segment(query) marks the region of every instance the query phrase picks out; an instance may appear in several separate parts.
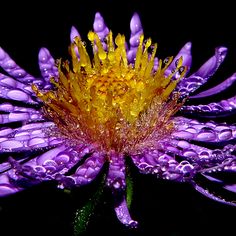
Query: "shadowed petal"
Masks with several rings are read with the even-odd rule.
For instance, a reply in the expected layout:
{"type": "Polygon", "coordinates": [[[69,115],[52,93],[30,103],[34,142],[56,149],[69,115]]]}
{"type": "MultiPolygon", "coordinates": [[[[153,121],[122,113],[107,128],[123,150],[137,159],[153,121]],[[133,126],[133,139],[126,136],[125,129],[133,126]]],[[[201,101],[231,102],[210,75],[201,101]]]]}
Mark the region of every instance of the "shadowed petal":
{"type": "Polygon", "coordinates": [[[57,138],[52,136],[50,137],[44,137],[46,136],[42,133],[41,135],[38,135],[35,137],[30,138],[30,136],[26,135],[23,137],[12,138],[8,138],[7,140],[4,139],[0,141],[0,153],[7,152],[14,152],[19,151],[17,152],[29,151],[33,151],[31,150],[47,147],[51,147],[62,143],[63,141],[57,138]]]}
{"type": "Polygon", "coordinates": [[[0,104],[0,111],[11,113],[9,112],[26,112],[32,114],[38,114],[38,116],[42,112],[34,108],[24,107],[14,105],[8,102],[5,102],[0,104]]]}
{"type": "Polygon", "coordinates": [[[16,187],[11,183],[9,178],[7,174],[3,174],[1,175],[0,176],[0,197],[5,196],[16,193],[17,192],[22,190],[22,188],[18,187],[16,187]]]}
{"type": "Polygon", "coordinates": [[[232,192],[236,193],[236,184],[231,184],[233,185],[225,185],[224,188],[232,192]]]}
{"type": "Polygon", "coordinates": [[[217,196],[212,193],[211,193],[207,190],[200,186],[196,184],[193,184],[195,189],[202,194],[209,198],[222,203],[229,205],[236,206],[236,203],[228,201],[222,198],[217,196]]]}

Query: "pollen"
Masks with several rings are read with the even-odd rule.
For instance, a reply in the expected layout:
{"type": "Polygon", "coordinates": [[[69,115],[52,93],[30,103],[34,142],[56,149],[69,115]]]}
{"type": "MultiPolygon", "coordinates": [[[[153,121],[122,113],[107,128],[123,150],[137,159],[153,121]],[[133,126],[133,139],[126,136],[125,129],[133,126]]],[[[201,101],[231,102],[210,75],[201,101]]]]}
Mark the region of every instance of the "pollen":
{"type": "Polygon", "coordinates": [[[57,65],[59,74],[58,78],[51,78],[51,82],[54,86],[53,90],[43,91],[39,90],[37,86],[33,84],[33,88],[38,98],[42,100],[44,104],[44,113],[48,118],[53,120],[57,127],[57,131],[61,136],[71,140],[74,144],[86,143],[107,152],[114,150],[118,152],[133,153],[144,147],[152,145],[159,139],[163,138],[173,130],[174,126],[171,118],[177,111],[181,105],[178,93],[173,92],[179,80],[186,73],[186,67],[179,75],[178,79],[174,79],[173,75],[178,72],[182,66],[182,58],[179,58],[175,70],[166,77],[165,72],[172,61],[172,57],[167,61],[159,60],[158,67],[154,69],[154,61],[157,48],[157,44],[152,44],[151,39],[144,40],[144,35],[141,35],[139,44],[134,62],[129,63],[127,58],[125,38],[122,34],[118,34],[113,41],[112,32],[109,32],[105,42],[100,40],[97,34],[91,31],[87,34],[93,50],[93,56],[91,59],[84,43],[80,37],[75,37],[74,42],[70,45],[69,50],[71,57],[71,61],[66,61],[58,60],[57,65]]]}

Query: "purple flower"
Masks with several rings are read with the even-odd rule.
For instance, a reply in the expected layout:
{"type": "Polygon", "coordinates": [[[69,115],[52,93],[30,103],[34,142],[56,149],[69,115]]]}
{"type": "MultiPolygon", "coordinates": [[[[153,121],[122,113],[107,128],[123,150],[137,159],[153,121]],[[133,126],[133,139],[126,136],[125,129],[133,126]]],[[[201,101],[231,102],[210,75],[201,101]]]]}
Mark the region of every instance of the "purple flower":
{"type": "Polygon", "coordinates": [[[54,60],[47,48],[41,48],[39,55],[40,78],[35,78],[17,65],[4,50],[0,47],[0,66],[6,73],[0,75],[0,95],[1,99],[0,110],[0,150],[1,154],[0,169],[0,196],[6,196],[43,181],[57,180],[59,188],[69,188],[82,186],[94,180],[106,162],[110,164],[106,179],[106,183],[116,198],[115,211],[119,220],[125,225],[136,226],[137,222],[131,218],[126,201],[126,159],[131,158],[135,166],[144,174],[154,174],[159,178],[182,182],[189,182],[201,193],[217,201],[236,206],[234,202],[217,196],[198,184],[196,177],[200,175],[208,180],[215,182],[228,191],[236,192],[235,184],[226,182],[211,175],[212,172],[236,172],[235,142],[236,134],[236,125],[213,121],[218,117],[230,115],[236,108],[236,97],[203,105],[191,105],[191,101],[213,96],[230,87],[236,79],[236,73],[220,84],[203,92],[194,92],[211,78],[225,58],[227,51],[225,47],[216,48],[215,54],[194,73],[189,75],[191,64],[191,42],[186,43],[176,56],[160,60],[155,55],[158,46],[149,39],[145,40],[139,16],[135,13],[130,22],[131,36],[128,44],[123,35],[113,36],[111,31],[107,28],[101,15],[96,13],[92,31],[88,33],[88,38],[93,50],[93,57],[89,57],[86,47],[75,27],[71,29],[70,61],[54,60]]]}

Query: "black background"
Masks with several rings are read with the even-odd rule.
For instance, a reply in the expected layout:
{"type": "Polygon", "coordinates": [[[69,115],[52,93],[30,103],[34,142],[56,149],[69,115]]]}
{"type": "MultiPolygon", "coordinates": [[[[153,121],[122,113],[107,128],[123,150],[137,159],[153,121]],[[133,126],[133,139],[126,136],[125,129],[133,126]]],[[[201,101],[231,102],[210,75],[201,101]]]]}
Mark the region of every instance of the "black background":
{"type": "MultiPolygon", "coordinates": [[[[92,27],[95,13],[99,11],[103,16],[107,25],[115,36],[118,32],[124,34],[128,38],[130,34],[129,27],[130,20],[134,12],[137,12],[140,16],[146,37],[150,37],[159,44],[158,57],[162,58],[176,54],[185,43],[189,41],[193,43],[192,50],[193,60],[192,73],[214,53],[215,47],[222,46],[228,47],[228,54],[222,66],[211,81],[212,85],[226,78],[236,71],[236,32],[233,5],[225,1],[213,4],[205,2],[161,1],[113,1],[109,0],[99,1],[78,1],[45,2],[13,3],[1,5],[0,22],[0,45],[14,58],[16,62],[29,72],[37,76],[39,72],[37,64],[37,58],[40,47],[47,47],[55,58],[67,58],[67,50],[69,43],[70,26],[75,25],[82,37],[86,41],[87,33],[92,27]]],[[[159,180],[154,176],[140,175],[134,169],[133,173],[134,187],[134,198],[131,210],[132,217],[140,222],[138,230],[130,230],[121,225],[116,218],[112,206],[112,197],[106,192],[103,203],[97,208],[96,212],[89,225],[85,235],[166,235],[171,236],[194,235],[235,235],[235,208],[216,202],[203,196],[187,184],[180,184],[159,180]]],[[[82,189],[75,196],[71,196],[56,189],[55,185],[46,183],[12,196],[0,200],[0,235],[61,235],[66,236],[72,235],[72,221],[76,206],[80,205],[97,187],[93,185],[82,189]]]]}

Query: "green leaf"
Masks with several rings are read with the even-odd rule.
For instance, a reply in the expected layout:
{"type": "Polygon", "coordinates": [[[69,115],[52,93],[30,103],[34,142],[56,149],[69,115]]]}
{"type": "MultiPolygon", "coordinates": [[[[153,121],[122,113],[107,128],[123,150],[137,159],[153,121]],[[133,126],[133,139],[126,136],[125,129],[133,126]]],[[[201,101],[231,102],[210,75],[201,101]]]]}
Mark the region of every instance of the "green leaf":
{"type": "Polygon", "coordinates": [[[87,229],[87,227],[91,219],[95,212],[97,206],[100,202],[102,198],[104,187],[104,185],[106,177],[106,172],[102,177],[102,181],[100,182],[98,187],[96,191],[93,196],[88,199],[83,206],[76,211],[73,225],[74,229],[74,236],[79,236],[85,233],[87,229]]]}
{"type": "Polygon", "coordinates": [[[133,196],[133,180],[131,176],[129,165],[129,163],[126,163],[126,199],[128,207],[129,209],[130,207],[132,202],[133,196]]]}

